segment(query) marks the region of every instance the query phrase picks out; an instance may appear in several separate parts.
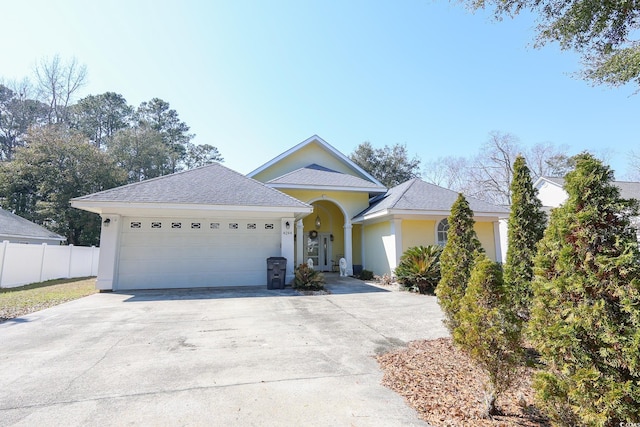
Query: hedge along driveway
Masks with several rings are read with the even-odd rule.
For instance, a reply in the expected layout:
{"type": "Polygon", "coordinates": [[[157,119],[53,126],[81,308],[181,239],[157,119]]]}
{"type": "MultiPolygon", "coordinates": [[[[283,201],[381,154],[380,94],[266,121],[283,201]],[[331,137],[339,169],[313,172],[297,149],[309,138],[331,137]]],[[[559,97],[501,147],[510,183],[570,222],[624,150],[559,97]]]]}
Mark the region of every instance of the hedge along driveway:
{"type": "Polygon", "coordinates": [[[447,336],[441,322],[442,316],[435,298],[403,292],[390,292],[352,280],[340,279],[340,283],[330,286],[332,295],[296,296],[292,290],[267,291],[263,289],[175,291],[97,294],[0,324],[1,357],[0,384],[0,424],[88,424],[121,425],[127,424],[182,425],[349,425],[362,426],[425,425],[398,395],[379,384],[382,375],[373,356],[412,340],[447,336]]]}

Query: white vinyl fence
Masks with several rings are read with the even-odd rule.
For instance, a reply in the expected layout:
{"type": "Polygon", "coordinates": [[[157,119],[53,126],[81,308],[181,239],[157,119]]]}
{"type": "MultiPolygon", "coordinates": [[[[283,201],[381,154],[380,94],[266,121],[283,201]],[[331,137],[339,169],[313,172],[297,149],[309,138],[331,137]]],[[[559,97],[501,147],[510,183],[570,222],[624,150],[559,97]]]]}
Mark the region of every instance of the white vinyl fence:
{"type": "Polygon", "coordinates": [[[9,288],[52,279],[96,276],[98,268],[99,248],[94,247],[64,246],[41,244],[42,245],[12,243],[5,241],[0,244],[0,287],[9,288]]]}

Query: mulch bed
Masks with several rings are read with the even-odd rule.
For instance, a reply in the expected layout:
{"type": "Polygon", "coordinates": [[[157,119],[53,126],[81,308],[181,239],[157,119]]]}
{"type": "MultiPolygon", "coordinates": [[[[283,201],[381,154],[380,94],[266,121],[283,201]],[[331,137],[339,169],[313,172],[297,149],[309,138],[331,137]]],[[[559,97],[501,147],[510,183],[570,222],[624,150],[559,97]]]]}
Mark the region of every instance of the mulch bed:
{"type": "Polygon", "coordinates": [[[534,393],[531,387],[532,369],[522,368],[519,382],[498,399],[497,404],[503,414],[492,419],[483,418],[484,407],[484,385],[488,378],[466,355],[454,347],[450,338],[442,338],[435,340],[411,342],[407,348],[394,351],[377,357],[379,363],[384,372],[383,384],[405,397],[410,406],[417,410],[421,418],[434,426],[522,426],[529,427],[550,425],[546,419],[541,417],[534,404],[534,393]]]}

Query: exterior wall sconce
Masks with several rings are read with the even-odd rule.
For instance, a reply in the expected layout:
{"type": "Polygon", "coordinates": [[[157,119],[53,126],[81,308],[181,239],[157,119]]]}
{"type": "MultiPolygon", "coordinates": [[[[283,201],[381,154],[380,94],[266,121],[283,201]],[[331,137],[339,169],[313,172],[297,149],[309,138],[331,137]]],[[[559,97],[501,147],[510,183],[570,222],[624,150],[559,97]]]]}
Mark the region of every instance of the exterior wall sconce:
{"type": "Polygon", "coordinates": [[[104,219],[103,223],[105,227],[108,227],[111,221],[111,219],[109,218],[105,218],[107,219],[104,219]]]}
{"type": "Polygon", "coordinates": [[[332,234],[330,234],[330,241],[332,241],[333,243],[334,239],[334,235],[332,234]]]}
{"type": "Polygon", "coordinates": [[[290,222],[288,221],[286,221],[285,226],[288,231],[290,228],[290,222]]]}
{"type": "Polygon", "coordinates": [[[315,227],[316,229],[320,229],[321,227],[321,220],[318,214],[315,220],[315,227]]]}

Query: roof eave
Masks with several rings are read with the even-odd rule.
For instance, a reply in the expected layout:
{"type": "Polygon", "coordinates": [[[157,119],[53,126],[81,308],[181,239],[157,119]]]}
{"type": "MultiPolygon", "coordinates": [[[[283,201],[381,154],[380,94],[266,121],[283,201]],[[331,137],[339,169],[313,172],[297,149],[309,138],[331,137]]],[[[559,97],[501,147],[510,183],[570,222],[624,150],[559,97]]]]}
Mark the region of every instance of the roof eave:
{"type": "Polygon", "coordinates": [[[267,183],[266,185],[272,188],[277,189],[285,189],[308,190],[340,191],[347,192],[363,192],[371,194],[384,194],[387,192],[387,188],[365,187],[355,187],[335,186],[319,185],[297,184],[287,184],[267,183]]]}
{"type": "MultiPolygon", "coordinates": [[[[366,213],[353,218],[352,222],[359,223],[366,221],[380,220],[382,218],[389,216],[422,216],[443,217],[447,217],[451,214],[449,210],[434,210],[412,209],[384,209],[371,213],[366,213]]],[[[497,220],[508,218],[509,214],[502,212],[485,212],[481,211],[475,212],[474,210],[474,218],[482,218],[499,219],[497,220]]]]}
{"type": "Polygon", "coordinates": [[[175,210],[188,211],[233,212],[231,211],[250,212],[290,213],[296,215],[313,213],[313,207],[305,203],[300,202],[302,206],[268,206],[224,205],[202,204],[170,203],[166,204],[155,203],[111,201],[100,201],[80,200],[76,199],[71,201],[71,206],[75,208],[101,214],[106,210],[111,211],[116,211],[120,209],[159,210],[177,211],[175,210]]]}

